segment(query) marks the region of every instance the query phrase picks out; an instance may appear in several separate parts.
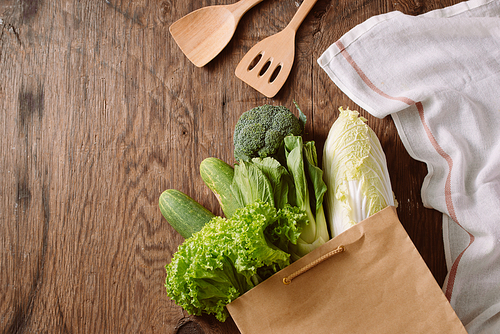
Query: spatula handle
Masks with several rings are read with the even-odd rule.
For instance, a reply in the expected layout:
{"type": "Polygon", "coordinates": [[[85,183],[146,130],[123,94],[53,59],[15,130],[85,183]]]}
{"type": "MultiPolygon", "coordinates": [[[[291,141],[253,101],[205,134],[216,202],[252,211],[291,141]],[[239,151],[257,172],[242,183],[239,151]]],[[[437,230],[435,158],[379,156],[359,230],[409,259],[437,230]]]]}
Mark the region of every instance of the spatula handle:
{"type": "Polygon", "coordinates": [[[290,22],[286,28],[286,29],[290,29],[296,32],[305,18],[308,14],[317,1],[318,0],[304,0],[290,22]]]}
{"type": "Polygon", "coordinates": [[[227,7],[233,14],[235,18],[238,21],[246,12],[257,4],[263,1],[264,0],[241,0],[227,7]]]}

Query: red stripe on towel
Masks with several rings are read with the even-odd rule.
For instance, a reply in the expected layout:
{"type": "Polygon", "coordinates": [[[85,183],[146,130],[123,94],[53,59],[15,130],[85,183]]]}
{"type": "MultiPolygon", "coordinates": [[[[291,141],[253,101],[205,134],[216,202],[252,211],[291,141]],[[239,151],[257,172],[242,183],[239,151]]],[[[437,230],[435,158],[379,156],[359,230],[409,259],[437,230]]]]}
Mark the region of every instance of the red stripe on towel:
{"type": "Polygon", "coordinates": [[[446,179],[445,186],[445,196],[447,208],[450,216],[455,222],[459,226],[469,235],[469,243],[465,249],[457,256],[450,269],[448,277],[448,281],[445,292],[445,295],[448,300],[451,300],[454,285],[459,263],[465,252],[474,241],[474,236],[460,225],[456,216],[455,210],[453,205],[451,191],[451,171],[453,167],[453,159],[440,147],[427,124],[425,119],[423,106],[421,102],[417,102],[416,105],[421,121],[428,138],[435,149],[446,161],[449,167],[449,172],[446,179]]]}
{"type": "Polygon", "coordinates": [[[391,100],[397,100],[409,105],[416,105],[423,127],[430,142],[433,147],[440,156],[444,158],[448,165],[449,169],[445,184],[445,200],[449,216],[453,219],[455,223],[467,232],[470,238],[468,246],[461,252],[452,265],[448,277],[448,281],[445,292],[447,299],[450,300],[452,294],[459,263],[464,253],[474,241],[474,236],[466,230],[459,224],[455,211],[452,199],[451,188],[451,173],[453,166],[453,161],[450,155],[443,150],[433,135],[425,120],[424,109],[421,102],[416,102],[409,98],[405,97],[394,97],[387,94],[374,85],[371,81],[352,58],[345,48],[340,40],[335,43],[342,55],[353,68],[365,84],[372,90],[381,96],[391,100]]]}

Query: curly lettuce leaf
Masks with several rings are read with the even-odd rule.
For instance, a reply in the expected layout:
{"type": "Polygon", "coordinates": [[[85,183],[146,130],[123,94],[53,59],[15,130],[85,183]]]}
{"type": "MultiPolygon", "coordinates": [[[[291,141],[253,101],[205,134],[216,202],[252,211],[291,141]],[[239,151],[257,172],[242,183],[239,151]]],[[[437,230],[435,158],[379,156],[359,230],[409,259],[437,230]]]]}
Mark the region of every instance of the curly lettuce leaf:
{"type": "Polygon", "coordinates": [[[189,313],[195,315],[214,314],[219,321],[225,321],[228,315],[226,305],[271,275],[290,264],[290,255],[285,251],[288,247],[287,243],[296,241],[300,231],[301,221],[305,218],[305,214],[289,206],[281,210],[277,210],[267,202],[258,201],[237,210],[230,219],[215,217],[199,231],[195,233],[182,244],[174,255],[171,263],[166,266],[166,278],[165,285],[168,295],[189,313]]]}
{"type": "Polygon", "coordinates": [[[278,211],[278,219],[266,229],[266,237],[277,247],[293,256],[294,246],[299,242],[303,226],[308,223],[307,214],[298,207],[286,204],[283,209],[278,211]]]}

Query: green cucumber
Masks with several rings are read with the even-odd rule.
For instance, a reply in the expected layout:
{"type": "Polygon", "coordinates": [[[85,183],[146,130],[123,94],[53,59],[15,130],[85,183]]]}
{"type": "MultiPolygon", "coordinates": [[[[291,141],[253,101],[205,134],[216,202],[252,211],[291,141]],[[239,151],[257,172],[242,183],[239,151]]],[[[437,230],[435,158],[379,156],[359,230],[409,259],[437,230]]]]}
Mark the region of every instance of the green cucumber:
{"type": "Polygon", "coordinates": [[[220,159],[214,157],[210,157],[203,160],[200,165],[200,172],[202,179],[209,188],[215,195],[226,218],[230,218],[237,209],[241,207],[239,203],[231,190],[231,185],[233,181],[234,173],[234,168],[220,159]]]}
{"type": "Polygon", "coordinates": [[[194,233],[202,229],[203,226],[212,219],[215,215],[207,209],[187,195],[175,189],[167,189],[160,195],[159,202],[160,211],[170,225],[180,234],[187,239],[194,233]]]}

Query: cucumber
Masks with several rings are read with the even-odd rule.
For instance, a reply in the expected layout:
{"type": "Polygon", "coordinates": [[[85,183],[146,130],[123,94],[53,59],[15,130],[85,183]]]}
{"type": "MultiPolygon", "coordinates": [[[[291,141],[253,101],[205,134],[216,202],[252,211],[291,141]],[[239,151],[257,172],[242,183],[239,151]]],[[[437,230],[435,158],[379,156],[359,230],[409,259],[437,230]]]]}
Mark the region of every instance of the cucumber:
{"type": "Polygon", "coordinates": [[[180,234],[187,239],[194,233],[202,229],[203,226],[212,219],[215,215],[207,209],[187,195],[180,191],[173,189],[166,190],[160,195],[159,202],[160,211],[170,225],[180,234]]]}
{"type": "Polygon", "coordinates": [[[230,218],[237,209],[241,207],[239,203],[231,190],[231,185],[233,181],[234,173],[234,168],[220,159],[214,157],[210,157],[203,160],[200,165],[200,171],[201,177],[205,183],[215,195],[226,218],[230,218]]]}

